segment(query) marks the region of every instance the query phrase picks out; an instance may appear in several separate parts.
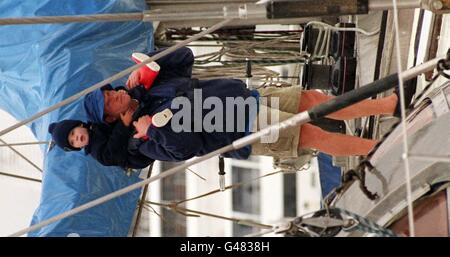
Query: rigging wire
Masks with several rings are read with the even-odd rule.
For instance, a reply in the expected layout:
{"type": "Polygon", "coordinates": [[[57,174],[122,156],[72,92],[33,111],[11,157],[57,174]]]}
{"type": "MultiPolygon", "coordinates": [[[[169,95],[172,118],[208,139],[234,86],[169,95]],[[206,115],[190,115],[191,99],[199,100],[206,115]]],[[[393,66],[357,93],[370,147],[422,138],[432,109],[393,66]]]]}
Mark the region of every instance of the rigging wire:
{"type": "Polygon", "coordinates": [[[409,232],[411,237],[415,237],[414,214],[413,210],[411,182],[410,172],[409,157],[408,141],[407,136],[406,117],[405,102],[404,82],[402,76],[401,76],[403,71],[401,62],[400,33],[398,18],[397,0],[392,0],[393,6],[395,37],[398,76],[399,82],[399,92],[400,92],[398,101],[400,101],[401,117],[401,123],[403,134],[403,152],[402,158],[404,162],[405,171],[406,187],[407,194],[408,216],[409,232]]]}
{"type": "Polygon", "coordinates": [[[201,217],[198,215],[201,215],[216,218],[230,221],[235,222],[241,225],[243,225],[264,229],[269,229],[273,228],[273,226],[250,220],[238,219],[239,218],[228,217],[221,215],[200,211],[194,210],[179,206],[173,203],[163,202],[160,203],[151,201],[146,201],[147,206],[148,205],[154,205],[167,208],[168,209],[176,212],[182,215],[190,217],[201,217]]]}
{"type": "Polygon", "coordinates": [[[38,141],[34,142],[28,142],[12,143],[4,144],[0,144],[0,147],[15,146],[33,145],[40,144],[48,144],[51,142],[47,141],[38,141]]]}
{"type": "Polygon", "coordinates": [[[41,183],[42,181],[43,180],[28,177],[17,175],[9,173],[0,172],[0,176],[1,175],[14,178],[21,179],[34,182],[38,182],[41,183]]]}
{"type": "Polygon", "coordinates": [[[7,147],[19,156],[36,169],[40,172],[42,173],[43,172],[42,169],[28,158],[21,153],[9,144],[2,139],[0,139],[0,143],[7,147]]]}
{"type": "MultiPolygon", "coordinates": [[[[144,206],[144,203],[146,199],[148,190],[148,185],[145,185],[142,194],[141,199],[138,204],[138,209],[136,219],[133,230],[132,235],[132,237],[135,237],[137,235],[137,231],[140,223],[140,219],[142,214],[142,210],[144,206]]],[[[151,177],[152,172],[153,168],[154,162],[149,165],[147,172],[147,178],[151,177]]]]}
{"type": "Polygon", "coordinates": [[[261,179],[267,177],[280,173],[282,173],[282,171],[275,171],[266,174],[247,181],[244,181],[236,183],[226,186],[224,190],[216,189],[200,195],[182,200],[175,202],[176,206],[177,205],[198,199],[218,193],[223,192],[229,189],[233,189],[246,185],[253,183],[256,181],[261,179]]]}

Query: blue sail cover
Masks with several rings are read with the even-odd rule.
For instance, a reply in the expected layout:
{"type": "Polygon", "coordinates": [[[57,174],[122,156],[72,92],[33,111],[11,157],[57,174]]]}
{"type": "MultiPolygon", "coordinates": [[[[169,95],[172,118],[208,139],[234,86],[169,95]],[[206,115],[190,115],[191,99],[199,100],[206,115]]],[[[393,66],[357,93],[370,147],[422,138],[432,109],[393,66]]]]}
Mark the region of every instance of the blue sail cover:
{"type": "Polygon", "coordinates": [[[324,153],[320,152],[318,156],[319,175],[320,179],[321,189],[322,193],[322,197],[326,197],[333,189],[340,186],[341,182],[341,168],[337,166],[333,166],[332,156],[324,153]]]}
{"type": "MultiPolygon", "coordinates": [[[[152,39],[153,29],[150,23],[132,22],[84,23],[0,26],[0,108],[10,113],[18,120],[22,120],[120,71],[134,64],[130,58],[132,52],[146,52],[152,49],[152,39]]],[[[139,181],[137,174],[129,177],[120,168],[103,166],[82,152],[65,153],[57,147],[48,152],[42,147],[45,156],[41,199],[40,204],[32,218],[31,224],[35,224],[90,201],[139,181]]],[[[71,233],[76,233],[82,236],[126,236],[132,221],[132,217],[139,199],[140,189],[73,216],[51,224],[43,228],[28,234],[28,236],[66,236],[71,233]]],[[[100,1],[84,0],[63,1],[59,0],[1,0],[0,5],[0,18],[57,15],[74,15],[108,13],[141,12],[146,8],[145,0],[104,0],[100,1]]],[[[38,140],[50,140],[50,135],[47,131],[49,123],[68,118],[86,120],[86,115],[82,106],[82,98],[50,113],[28,125],[38,140]]],[[[125,85],[126,77],[114,82],[113,86],[125,85]]]]}

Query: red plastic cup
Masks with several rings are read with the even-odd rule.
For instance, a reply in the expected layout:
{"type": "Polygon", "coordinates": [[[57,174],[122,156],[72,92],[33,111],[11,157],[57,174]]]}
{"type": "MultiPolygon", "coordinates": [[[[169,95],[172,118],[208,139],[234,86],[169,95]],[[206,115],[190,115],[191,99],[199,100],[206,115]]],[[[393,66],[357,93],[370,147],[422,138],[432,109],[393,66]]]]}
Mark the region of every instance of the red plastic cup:
{"type": "MultiPolygon", "coordinates": [[[[160,70],[160,66],[155,62],[154,61],[147,64],[139,69],[140,77],[140,84],[144,85],[144,86],[148,91],[152,85],[160,70]]],[[[140,53],[133,53],[132,56],[132,60],[136,63],[138,64],[150,58],[150,57],[144,54],[140,53]]]]}

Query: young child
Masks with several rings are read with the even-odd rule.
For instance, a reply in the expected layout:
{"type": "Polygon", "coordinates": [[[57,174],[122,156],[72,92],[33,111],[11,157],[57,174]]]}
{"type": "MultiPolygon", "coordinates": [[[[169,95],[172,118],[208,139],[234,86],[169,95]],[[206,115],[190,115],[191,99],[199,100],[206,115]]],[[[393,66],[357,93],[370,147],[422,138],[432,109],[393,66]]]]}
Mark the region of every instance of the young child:
{"type": "Polygon", "coordinates": [[[101,123],[86,123],[79,120],[65,120],[55,123],[50,124],[49,129],[53,140],[58,146],[66,151],[79,151],[84,148],[86,154],[90,154],[95,159],[103,165],[108,166],[119,166],[127,170],[128,168],[139,169],[149,166],[154,160],[141,154],[137,150],[139,145],[142,141],[138,139],[133,139],[132,135],[133,131],[130,127],[131,117],[128,122],[118,121],[113,126],[101,123]]]}

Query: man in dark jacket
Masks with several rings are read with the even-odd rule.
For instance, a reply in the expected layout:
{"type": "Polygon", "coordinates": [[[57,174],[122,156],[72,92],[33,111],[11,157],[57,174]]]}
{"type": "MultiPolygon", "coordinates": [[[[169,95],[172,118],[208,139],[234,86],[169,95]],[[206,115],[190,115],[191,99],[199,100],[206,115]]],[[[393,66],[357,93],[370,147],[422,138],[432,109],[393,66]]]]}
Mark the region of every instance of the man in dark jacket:
{"type": "MultiPolygon", "coordinates": [[[[191,49],[184,47],[156,61],[161,68],[158,76],[149,90],[128,81],[127,85],[129,89],[128,94],[112,90],[97,90],[87,95],[84,102],[89,119],[113,124],[119,118],[121,113],[127,110],[133,102],[138,102],[138,107],[133,116],[133,120],[137,121],[139,117],[147,116],[157,118],[168,112],[175,116],[180,109],[172,108],[172,101],[178,97],[186,97],[194,110],[194,89],[202,89],[200,102],[209,97],[215,97],[223,103],[228,98],[257,99],[257,92],[248,90],[242,80],[230,79],[220,79],[199,81],[191,78],[194,59],[191,49]]],[[[249,133],[250,107],[240,110],[236,107],[230,110],[223,109],[222,119],[214,122],[224,124],[231,124],[231,120],[226,120],[233,115],[234,125],[226,131],[215,131],[207,132],[202,128],[198,130],[184,130],[179,127],[173,127],[171,122],[160,126],[152,126],[145,138],[147,139],[139,148],[140,152],[153,159],[165,161],[182,161],[196,156],[200,156],[226,145],[244,136],[249,133]],[[239,122],[238,117],[244,117],[245,129],[238,129],[239,122]],[[240,116],[241,112],[246,115],[240,116]]],[[[224,156],[242,159],[247,159],[251,152],[251,145],[241,149],[224,154],[224,156]]],[[[183,127],[188,124],[194,126],[186,126],[193,128],[208,114],[207,110],[203,109],[197,117],[193,114],[194,120],[181,122],[183,127]]],[[[130,78],[136,77],[136,73],[131,73],[130,78]]],[[[153,55],[160,51],[148,54],[153,55]]]]}

